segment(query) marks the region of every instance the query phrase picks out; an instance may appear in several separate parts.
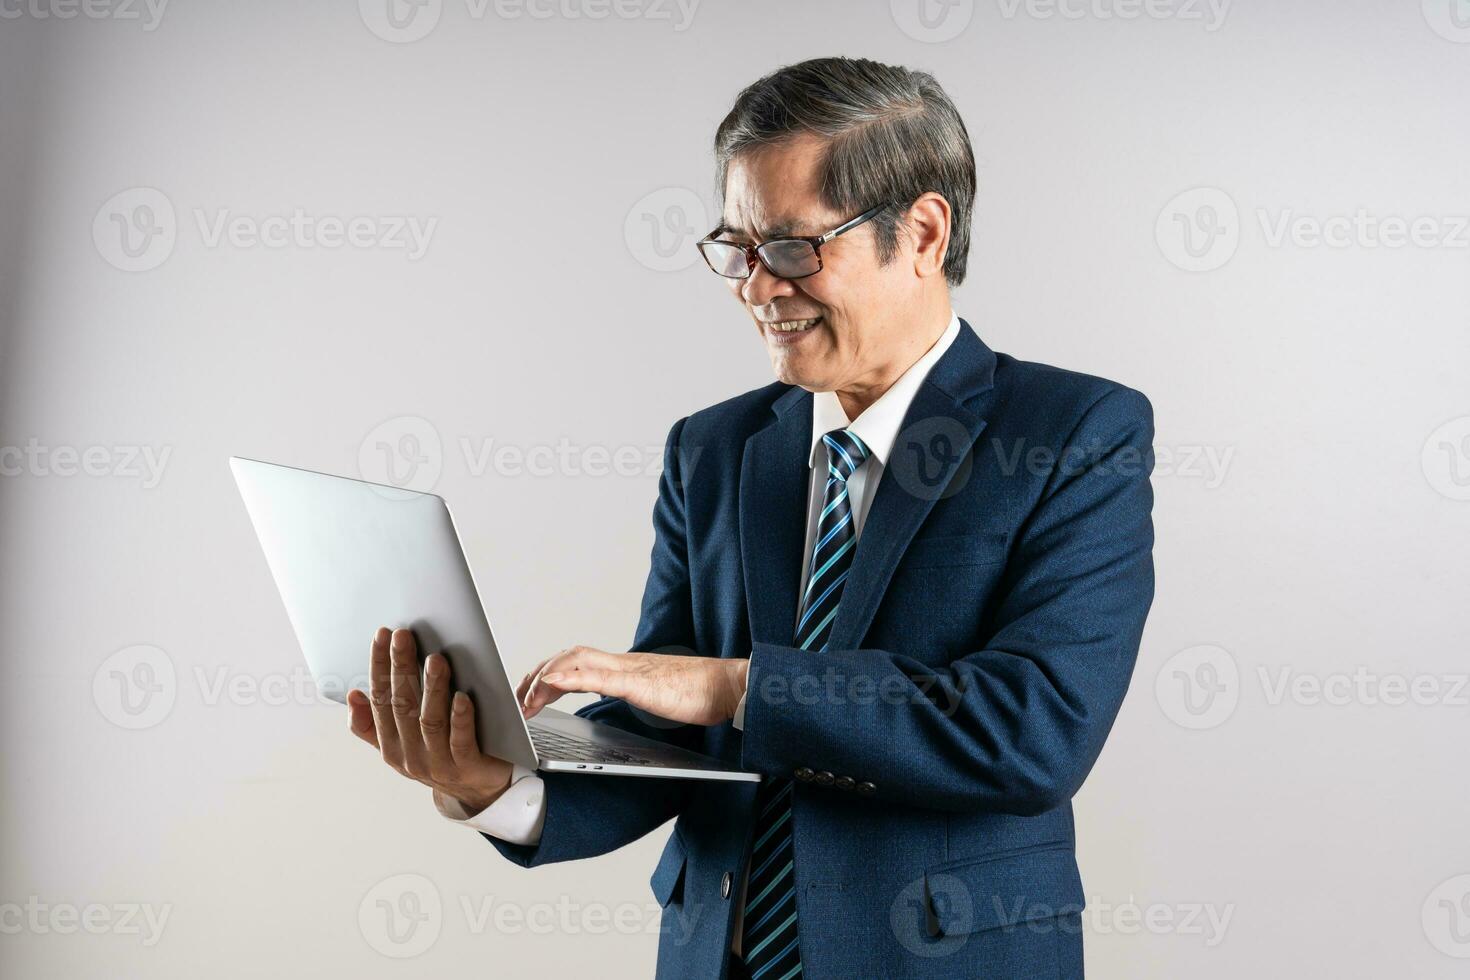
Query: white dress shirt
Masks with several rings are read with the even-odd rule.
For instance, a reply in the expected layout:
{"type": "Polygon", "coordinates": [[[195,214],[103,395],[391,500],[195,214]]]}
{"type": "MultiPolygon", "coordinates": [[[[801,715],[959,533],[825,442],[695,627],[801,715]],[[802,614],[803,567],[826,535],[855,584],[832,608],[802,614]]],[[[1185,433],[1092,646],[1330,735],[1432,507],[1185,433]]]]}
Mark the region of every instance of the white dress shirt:
{"type": "MultiPolygon", "coordinates": [[[[872,500],[914,396],[932,368],[957,337],[961,324],[952,310],[949,325],[933,346],[893,383],[887,391],[855,420],[849,420],[835,392],[814,393],[809,465],[811,469],[807,527],[801,582],[805,590],[827,476],[827,458],[822,436],[835,429],[850,428],[870,449],[870,458],[847,479],[855,538],[860,536],[872,500]]],[[[539,842],[545,815],[544,783],[533,771],[518,765],[513,770],[511,785],[493,804],[471,817],[457,801],[435,794],[435,803],[444,817],[512,844],[533,845],[539,842]]],[[[744,696],[735,711],[734,726],[743,730],[744,696]]]]}

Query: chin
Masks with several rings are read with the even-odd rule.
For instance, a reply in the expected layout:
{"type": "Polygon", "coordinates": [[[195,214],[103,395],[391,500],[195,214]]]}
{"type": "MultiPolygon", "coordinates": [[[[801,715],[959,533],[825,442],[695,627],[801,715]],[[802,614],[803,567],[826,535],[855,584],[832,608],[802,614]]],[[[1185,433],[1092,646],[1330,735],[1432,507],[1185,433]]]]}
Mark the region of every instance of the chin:
{"type": "Polygon", "coordinates": [[[802,366],[788,357],[772,352],[770,358],[773,373],[778,382],[807,388],[811,380],[809,372],[802,370],[802,366]]]}
{"type": "Polygon", "coordinates": [[[820,377],[812,373],[778,368],[775,372],[778,381],[814,392],[819,391],[829,390],[830,386],[820,377]]]}

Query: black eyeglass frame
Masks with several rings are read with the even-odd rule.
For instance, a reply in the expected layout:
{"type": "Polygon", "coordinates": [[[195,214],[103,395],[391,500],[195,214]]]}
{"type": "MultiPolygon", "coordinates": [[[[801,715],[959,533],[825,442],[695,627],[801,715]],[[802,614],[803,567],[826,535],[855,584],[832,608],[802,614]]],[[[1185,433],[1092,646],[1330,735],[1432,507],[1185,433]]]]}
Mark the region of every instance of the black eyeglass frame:
{"type": "Polygon", "coordinates": [[[718,229],[699,241],[697,246],[708,267],[722,278],[741,280],[748,279],[753,272],[757,260],[775,277],[785,279],[800,279],[814,275],[823,269],[820,246],[870,220],[882,212],[888,205],[884,203],[873,207],[826,233],[816,236],[784,236],[768,240],[757,245],[718,240],[713,237],[718,229]],[[804,242],[812,248],[818,266],[811,272],[794,276],[784,275],[772,268],[762,252],[767,247],[787,242],[804,242]],[[705,246],[711,244],[731,248],[739,248],[746,256],[746,269],[744,275],[730,276],[719,271],[705,250],[705,246]]]}

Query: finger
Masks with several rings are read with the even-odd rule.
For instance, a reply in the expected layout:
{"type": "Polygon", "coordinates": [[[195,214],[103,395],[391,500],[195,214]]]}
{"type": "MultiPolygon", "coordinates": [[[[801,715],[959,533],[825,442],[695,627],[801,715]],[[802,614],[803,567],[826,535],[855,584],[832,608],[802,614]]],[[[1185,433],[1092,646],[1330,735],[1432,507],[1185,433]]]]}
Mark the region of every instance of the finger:
{"type": "Polygon", "coordinates": [[[528,718],[533,716],[540,706],[535,703],[539,695],[539,689],[542,677],[549,672],[565,669],[567,658],[571,657],[571,650],[564,650],[556,655],[543,661],[530,677],[529,683],[525,685],[525,690],[521,697],[521,703],[524,716],[528,718]]]}
{"type": "Polygon", "coordinates": [[[530,672],[526,674],[517,687],[517,702],[524,705],[527,694],[536,677],[540,674],[555,657],[551,657],[541,661],[530,672]]]}
{"type": "Polygon", "coordinates": [[[591,692],[613,697],[622,697],[627,675],[621,672],[588,667],[583,669],[544,673],[528,704],[529,718],[567,693],[580,692],[591,692]]]}
{"type": "Polygon", "coordinates": [[[542,676],[542,687],[553,689],[562,693],[587,692],[602,694],[613,697],[621,697],[625,684],[626,676],[623,672],[603,670],[595,668],[583,668],[574,671],[548,673],[542,676]]]}
{"type": "Polygon", "coordinates": [[[473,703],[465,692],[455,692],[450,723],[449,746],[452,759],[456,766],[463,770],[468,770],[481,762],[481,754],[478,747],[475,731],[475,711],[473,703]]]}
{"type": "Polygon", "coordinates": [[[449,740],[450,720],[450,671],[447,659],[443,653],[435,653],[428,658],[425,671],[426,677],[421,708],[420,728],[427,755],[430,773],[437,777],[454,772],[449,740]]]}
{"type": "Polygon", "coordinates": [[[529,709],[535,696],[540,679],[546,672],[568,669],[570,660],[574,655],[575,648],[569,648],[542,662],[531,676],[530,681],[522,698],[523,709],[529,709]]]}
{"type": "Polygon", "coordinates": [[[391,669],[389,648],[392,632],[385,627],[380,627],[372,641],[370,665],[370,700],[378,741],[384,760],[396,768],[402,765],[402,755],[397,730],[392,715],[391,669]]]}
{"type": "Polygon", "coordinates": [[[427,753],[420,724],[420,708],[422,701],[422,693],[419,681],[417,651],[411,632],[404,628],[393,631],[390,647],[393,721],[397,729],[405,772],[416,778],[427,778],[427,753]]]}
{"type": "Polygon", "coordinates": [[[359,690],[353,689],[347,693],[347,702],[350,714],[350,728],[356,736],[377,748],[378,742],[371,704],[367,696],[359,690]]]}
{"type": "Polygon", "coordinates": [[[548,701],[537,702],[541,696],[538,692],[539,681],[547,674],[555,672],[564,673],[579,669],[598,668],[616,672],[623,669],[625,662],[617,655],[584,646],[578,646],[567,650],[543,664],[537,677],[532,682],[523,703],[527,708],[534,707],[538,710],[548,701]]]}

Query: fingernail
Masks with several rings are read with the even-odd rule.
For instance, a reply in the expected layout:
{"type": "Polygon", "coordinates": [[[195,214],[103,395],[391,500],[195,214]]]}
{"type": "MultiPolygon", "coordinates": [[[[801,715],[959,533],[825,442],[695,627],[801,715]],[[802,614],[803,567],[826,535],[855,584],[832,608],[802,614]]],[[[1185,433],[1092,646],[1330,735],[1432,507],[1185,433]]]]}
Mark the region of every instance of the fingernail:
{"type": "Polygon", "coordinates": [[[456,692],[453,701],[453,711],[456,713],[462,713],[467,710],[468,698],[466,694],[462,692],[456,692]]]}
{"type": "Polygon", "coordinates": [[[562,679],[564,675],[558,672],[559,673],[551,673],[543,675],[542,680],[548,683],[557,683],[562,679]]]}

